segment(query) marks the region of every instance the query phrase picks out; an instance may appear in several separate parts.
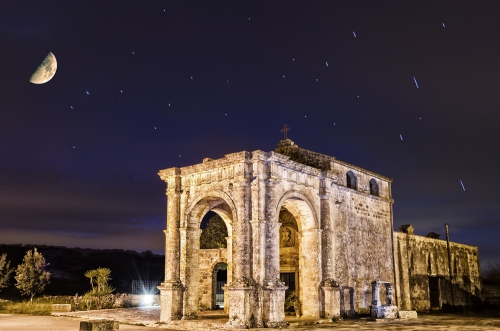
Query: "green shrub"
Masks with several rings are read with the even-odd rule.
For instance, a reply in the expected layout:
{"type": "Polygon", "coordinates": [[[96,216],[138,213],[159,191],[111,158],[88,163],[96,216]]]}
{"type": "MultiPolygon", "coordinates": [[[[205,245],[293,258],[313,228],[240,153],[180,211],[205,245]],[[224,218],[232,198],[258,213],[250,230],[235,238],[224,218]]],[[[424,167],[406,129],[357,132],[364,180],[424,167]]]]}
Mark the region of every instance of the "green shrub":
{"type": "Polygon", "coordinates": [[[6,302],[0,302],[0,313],[5,314],[25,314],[41,316],[46,315],[51,315],[52,309],[52,303],[39,303],[27,301],[18,302],[8,301],[6,302]]]}

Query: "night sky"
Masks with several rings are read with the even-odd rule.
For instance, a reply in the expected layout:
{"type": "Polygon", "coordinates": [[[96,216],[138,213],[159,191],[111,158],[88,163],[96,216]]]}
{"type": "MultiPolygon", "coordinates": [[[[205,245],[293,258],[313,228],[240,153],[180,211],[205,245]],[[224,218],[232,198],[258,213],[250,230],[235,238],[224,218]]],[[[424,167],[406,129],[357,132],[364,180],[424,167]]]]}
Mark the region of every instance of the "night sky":
{"type": "Polygon", "coordinates": [[[394,226],[411,223],[420,236],[435,231],[444,239],[444,223],[449,223],[451,241],[478,246],[483,271],[486,263],[500,260],[500,181],[499,177],[500,77],[500,1],[387,1],[302,1],[198,1],[2,1],[0,5],[0,152],[0,243],[42,244],[97,248],[120,248],[163,253],[166,203],[165,186],[156,173],[161,169],[198,164],[206,157],[217,158],[236,151],[273,150],[283,136],[280,130],[285,123],[290,127],[289,138],[303,147],[393,178],[394,226]],[[57,57],[58,69],[53,79],[40,86],[29,82],[30,77],[49,51],[57,57]]]}

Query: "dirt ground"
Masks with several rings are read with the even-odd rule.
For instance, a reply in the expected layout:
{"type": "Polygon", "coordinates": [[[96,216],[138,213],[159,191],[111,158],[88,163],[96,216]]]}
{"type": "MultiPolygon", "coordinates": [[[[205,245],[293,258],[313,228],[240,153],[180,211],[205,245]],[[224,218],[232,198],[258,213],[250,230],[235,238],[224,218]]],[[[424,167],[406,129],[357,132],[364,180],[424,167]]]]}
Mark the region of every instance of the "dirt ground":
{"type": "MultiPolygon", "coordinates": [[[[221,329],[222,323],[228,318],[223,315],[208,314],[197,321],[191,321],[187,324],[170,326],[156,324],[159,314],[159,307],[147,307],[143,308],[115,309],[97,311],[77,312],[69,313],[74,316],[37,316],[0,314],[0,331],[40,330],[65,331],[79,330],[79,324],[81,320],[92,319],[114,319],[120,321],[120,330],[137,331],[151,330],[161,328],[173,330],[197,330],[204,331],[221,329]],[[141,326],[137,324],[144,324],[148,326],[141,326]],[[215,321],[219,324],[211,324],[215,321]]],[[[418,318],[405,320],[399,319],[383,321],[371,321],[367,319],[348,319],[334,323],[303,325],[289,327],[290,330],[304,331],[323,330],[331,329],[336,331],[359,330],[403,330],[407,331],[420,330],[448,330],[452,331],[471,330],[500,330],[500,317],[492,317],[492,315],[478,314],[448,314],[437,313],[433,314],[420,314],[418,318]]],[[[301,319],[289,318],[290,323],[296,322],[301,319]]],[[[270,330],[268,329],[254,329],[258,330],[270,330]]]]}

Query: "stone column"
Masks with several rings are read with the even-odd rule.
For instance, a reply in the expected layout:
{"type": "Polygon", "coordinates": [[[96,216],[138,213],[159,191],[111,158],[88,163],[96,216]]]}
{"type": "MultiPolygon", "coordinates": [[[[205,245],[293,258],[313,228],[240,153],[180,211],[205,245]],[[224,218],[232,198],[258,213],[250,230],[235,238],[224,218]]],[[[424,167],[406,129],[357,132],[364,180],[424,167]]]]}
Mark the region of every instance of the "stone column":
{"type": "Polygon", "coordinates": [[[378,281],[375,281],[371,283],[372,287],[372,303],[370,309],[370,313],[371,317],[375,319],[381,317],[381,312],[380,291],[380,284],[382,284],[378,281]]]}
{"type": "Polygon", "coordinates": [[[266,223],[256,219],[250,221],[252,228],[253,256],[253,277],[256,287],[254,293],[254,311],[255,327],[259,328],[264,327],[262,314],[263,310],[263,298],[262,285],[265,273],[265,239],[266,223]]]}
{"type": "Polygon", "coordinates": [[[322,232],[321,235],[322,263],[323,293],[323,300],[320,315],[327,318],[338,318],[340,315],[340,295],[338,285],[334,280],[335,274],[335,256],[334,233],[332,228],[331,209],[331,198],[328,190],[324,186],[320,190],[320,219],[322,232]]]}
{"type": "Polygon", "coordinates": [[[160,322],[169,323],[173,320],[179,320],[182,316],[182,297],[183,287],[180,278],[180,238],[179,234],[180,216],[180,189],[180,169],[176,168],[173,168],[160,171],[160,177],[167,182],[167,222],[165,254],[165,282],[158,287],[160,291],[161,301],[161,305],[160,322]]]}
{"type": "Polygon", "coordinates": [[[199,267],[199,246],[201,231],[199,228],[194,228],[188,227],[180,229],[181,239],[181,273],[180,278],[184,285],[183,302],[183,320],[196,319],[198,318],[198,311],[199,267]]]}
{"type": "Polygon", "coordinates": [[[318,318],[320,315],[320,298],[319,293],[321,284],[322,272],[322,267],[321,262],[322,258],[321,247],[321,229],[306,229],[301,232],[300,257],[301,267],[300,265],[301,279],[300,298],[302,302],[302,312],[305,317],[309,317],[318,318]]]}
{"type": "Polygon", "coordinates": [[[390,306],[393,305],[393,284],[391,283],[386,283],[386,305],[390,306]]]}
{"type": "Polygon", "coordinates": [[[232,250],[232,239],[231,232],[228,237],[224,238],[226,239],[227,246],[226,250],[227,254],[227,280],[226,285],[224,288],[224,313],[227,314],[229,313],[230,300],[228,291],[225,290],[226,286],[232,282],[232,274],[233,266],[231,254],[232,250]]]}
{"type": "Polygon", "coordinates": [[[380,298],[380,282],[376,281],[375,281],[371,283],[372,287],[372,308],[373,306],[377,307],[381,305],[380,298]]]}
{"type": "Polygon", "coordinates": [[[231,328],[246,328],[251,327],[255,324],[252,318],[253,312],[252,306],[253,296],[254,282],[251,276],[251,227],[249,222],[251,210],[251,199],[250,184],[249,180],[245,178],[242,182],[233,184],[233,190],[235,190],[234,201],[236,206],[237,220],[233,221],[232,250],[233,268],[231,284],[224,288],[228,291],[230,304],[229,311],[229,319],[227,326],[231,328]]]}
{"type": "Polygon", "coordinates": [[[284,312],[285,291],[287,288],[280,280],[280,249],[279,234],[281,223],[279,223],[276,207],[277,204],[275,190],[276,181],[268,178],[265,183],[265,230],[263,236],[265,241],[264,248],[264,253],[265,259],[264,266],[265,270],[263,284],[263,309],[262,314],[264,326],[276,328],[286,324],[284,312]]]}

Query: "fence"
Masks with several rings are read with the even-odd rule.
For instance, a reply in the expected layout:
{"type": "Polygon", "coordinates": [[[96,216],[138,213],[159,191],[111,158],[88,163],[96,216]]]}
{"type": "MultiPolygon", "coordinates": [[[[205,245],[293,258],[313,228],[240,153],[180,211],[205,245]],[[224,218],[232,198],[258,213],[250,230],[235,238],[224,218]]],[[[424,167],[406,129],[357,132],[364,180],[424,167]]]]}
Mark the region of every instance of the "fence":
{"type": "Polygon", "coordinates": [[[149,281],[137,280],[133,280],[132,283],[132,294],[149,294],[153,295],[155,294],[159,294],[159,291],[157,287],[161,284],[161,281],[149,281]]]}

